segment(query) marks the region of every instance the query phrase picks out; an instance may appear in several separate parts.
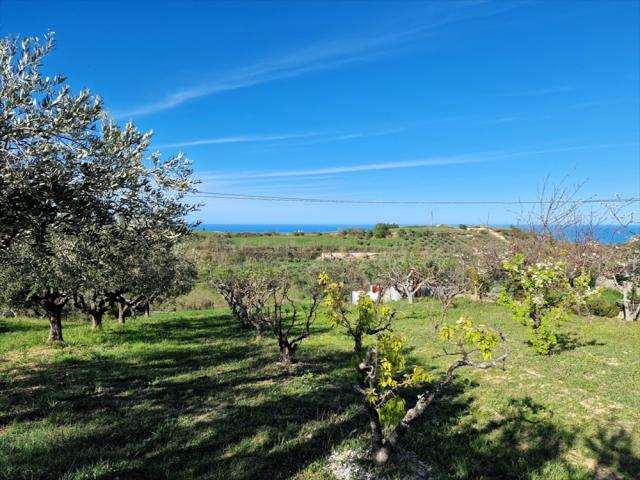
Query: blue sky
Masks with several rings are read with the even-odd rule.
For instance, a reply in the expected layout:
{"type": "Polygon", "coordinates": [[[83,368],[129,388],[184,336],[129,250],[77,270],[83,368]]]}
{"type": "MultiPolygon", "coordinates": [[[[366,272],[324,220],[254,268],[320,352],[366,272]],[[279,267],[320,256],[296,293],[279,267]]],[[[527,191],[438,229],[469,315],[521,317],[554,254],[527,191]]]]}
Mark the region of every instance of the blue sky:
{"type": "MultiPolygon", "coordinates": [[[[1,34],[42,35],[49,30],[56,31],[57,49],[45,64],[45,72],[66,74],[74,90],[87,87],[104,98],[106,105],[119,121],[133,120],[141,130],[155,130],[154,147],[169,155],[183,150],[193,163],[203,191],[343,199],[392,200],[534,200],[546,175],[557,181],[571,173],[571,183],[584,182],[581,197],[640,196],[640,3],[633,1],[579,2],[314,2],[97,2],[65,1],[36,2],[1,0],[0,7],[1,34]]],[[[362,224],[384,221],[403,223],[514,223],[520,207],[478,206],[372,206],[316,205],[207,199],[198,217],[206,223],[343,223],[362,224]]]]}

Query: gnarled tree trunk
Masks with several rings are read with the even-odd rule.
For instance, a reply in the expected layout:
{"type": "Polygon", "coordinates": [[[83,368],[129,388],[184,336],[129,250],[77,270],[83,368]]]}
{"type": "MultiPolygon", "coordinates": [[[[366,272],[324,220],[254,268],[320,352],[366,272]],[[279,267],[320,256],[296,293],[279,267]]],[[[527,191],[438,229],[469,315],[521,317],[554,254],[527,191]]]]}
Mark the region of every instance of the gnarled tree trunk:
{"type": "Polygon", "coordinates": [[[383,430],[379,418],[378,414],[374,406],[368,402],[365,402],[365,407],[369,416],[371,436],[371,444],[372,458],[375,464],[380,466],[386,464],[390,458],[392,453],[391,445],[387,444],[384,440],[383,430]]]}
{"type": "Polygon", "coordinates": [[[49,337],[48,341],[64,341],[62,331],[62,314],[68,299],[63,295],[57,292],[50,292],[42,297],[38,297],[38,303],[46,312],[48,316],[50,325],[49,337]]]}
{"type": "Polygon", "coordinates": [[[92,324],[92,328],[95,330],[103,328],[102,327],[103,312],[101,311],[91,311],[89,315],[91,319],[92,324]]]}
{"type": "Polygon", "coordinates": [[[64,341],[63,337],[62,328],[62,308],[58,311],[49,311],[49,318],[50,328],[48,341],[64,341]]]}
{"type": "Polygon", "coordinates": [[[285,364],[290,364],[295,363],[295,356],[296,346],[291,344],[283,339],[279,339],[280,357],[281,362],[285,364]]]}
{"type": "Polygon", "coordinates": [[[633,293],[635,291],[635,287],[633,282],[623,282],[620,289],[623,295],[623,309],[624,319],[628,321],[634,321],[639,319],[640,313],[640,299],[632,299],[633,293]]]}
{"type": "Polygon", "coordinates": [[[129,312],[129,306],[123,301],[119,301],[117,302],[118,308],[118,323],[123,324],[125,324],[125,319],[129,312]]]}
{"type": "Polygon", "coordinates": [[[264,338],[263,333],[263,328],[261,323],[260,322],[256,322],[254,323],[255,333],[255,340],[260,341],[264,338]]]}

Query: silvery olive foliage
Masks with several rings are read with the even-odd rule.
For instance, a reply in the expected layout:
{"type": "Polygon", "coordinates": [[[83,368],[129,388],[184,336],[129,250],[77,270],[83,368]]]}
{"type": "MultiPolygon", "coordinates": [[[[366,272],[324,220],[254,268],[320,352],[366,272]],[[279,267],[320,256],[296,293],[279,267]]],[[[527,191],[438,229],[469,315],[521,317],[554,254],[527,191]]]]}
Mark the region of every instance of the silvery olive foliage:
{"type": "Polygon", "coordinates": [[[131,259],[134,255],[142,263],[155,250],[170,252],[179,239],[191,230],[185,217],[195,209],[184,197],[195,189],[190,164],[181,154],[164,160],[159,153],[148,153],[152,134],[139,132],[131,122],[122,127],[107,116],[100,98],[85,90],[74,94],[63,76],[46,77],[41,72],[44,58],[54,49],[54,36],[50,33],[41,41],[37,38],[18,39],[11,37],[0,39],[0,286],[0,301],[18,307],[35,307],[45,311],[51,322],[50,340],[62,340],[61,317],[63,310],[74,303],[92,316],[118,291],[130,292],[136,285],[131,279],[131,259]]]}

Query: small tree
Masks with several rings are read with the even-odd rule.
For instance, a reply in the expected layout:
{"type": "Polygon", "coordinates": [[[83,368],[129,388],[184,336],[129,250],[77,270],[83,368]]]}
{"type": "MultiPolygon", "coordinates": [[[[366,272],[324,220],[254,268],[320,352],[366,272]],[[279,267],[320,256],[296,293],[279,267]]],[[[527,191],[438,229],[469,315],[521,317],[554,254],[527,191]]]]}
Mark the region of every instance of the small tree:
{"type": "Polygon", "coordinates": [[[455,298],[466,290],[469,281],[468,274],[468,270],[461,258],[450,257],[446,258],[441,257],[437,257],[427,261],[423,268],[423,284],[428,287],[432,296],[437,299],[440,304],[440,314],[435,317],[432,329],[435,333],[445,321],[448,311],[451,307],[455,298]]]}
{"type": "Polygon", "coordinates": [[[558,326],[566,321],[573,307],[581,305],[585,297],[592,292],[589,288],[590,278],[588,274],[582,274],[575,278],[572,284],[568,279],[565,272],[565,264],[560,261],[541,262],[531,265],[526,264],[524,255],[517,254],[510,260],[504,260],[504,267],[507,272],[509,280],[500,297],[501,302],[509,307],[514,319],[529,327],[531,335],[530,344],[540,354],[550,354],[558,342],[558,326]]]}
{"type": "Polygon", "coordinates": [[[378,223],[373,226],[372,232],[373,236],[377,238],[384,238],[388,237],[391,233],[391,228],[398,228],[399,226],[398,224],[378,223]]]}
{"type": "Polygon", "coordinates": [[[625,245],[614,248],[603,269],[608,277],[613,281],[613,285],[623,296],[623,315],[625,320],[632,321],[640,319],[640,240],[636,239],[625,245]]]}
{"type": "Polygon", "coordinates": [[[502,262],[508,249],[508,245],[491,242],[491,243],[476,247],[466,261],[467,265],[467,272],[473,295],[478,300],[482,300],[489,292],[494,284],[501,279],[504,273],[502,262]]]}
{"type": "Polygon", "coordinates": [[[448,368],[442,378],[436,379],[422,367],[416,366],[408,373],[403,349],[406,339],[392,330],[393,311],[387,306],[374,303],[369,297],[362,296],[353,312],[347,305],[342,284],[333,281],[325,274],[320,274],[319,281],[325,292],[325,301],[331,321],[351,337],[354,345],[353,352],[357,375],[357,384],[353,386],[361,396],[364,407],[369,417],[373,461],[380,466],[387,463],[402,436],[408,432],[411,426],[452,380],[456,369],[463,367],[486,369],[496,366],[506,359],[507,352],[494,359],[494,350],[503,339],[501,335],[481,325],[475,325],[470,319],[462,318],[453,326],[443,326],[441,330],[441,340],[454,345],[454,350],[445,350],[445,354],[459,357],[448,368]],[[426,386],[426,390],[416,398],[412,407],[407,409],[407,401],[402,395],[402,391],[410,387],[426,386]],[[365,342],[370,336],[373,342],[365,346],[365,342]]]}
{"type": "Polygon", "coordinates": [[[148,317],[152,303],[161,302],[188,292],[192,287],[197,277],[197,271],[190,254],[181,244],[173,245],[173,241],[168,241],[161,238],[153,238],[144,240],[140,238],[138,242],[125,252],[121,252],[126,258],[116,264],[121,265],[124,261],[129,269],[120,271],[116,274],[118,279],[116,289],[111,291],[110,297],[117,308],[119,323],[125,323],[125,318],[141,311],[148,317]]]}
{"type": "Polygon", "coordinates": [[[268,302],[273,299],[273,295],[277,288],[279,279],[274,276],[264,272],[264,267],[248,264],[249,265],[232,266],[214,269],[210,276],[210,282],[221,294],[229,306],[232,316],[241,323],[244,328],[251,328],[255,330],[257,341],[262,338],[265,325],[265,313],[268,308],[268,302]]]}
{"type": "Polygon", "coordinates": [[[288,274],[281,272],[280,276],[281,280],[272,290],[270,299],[262,317],[263,321],[270,329],[278,341],[281,362],[285,364],[295,363],[295,355],[301,342],[311,335],[311,327],[316,317],[317,311],[321,297],[322,291],[317,282],[309,282],[307,276],[303,274],[307,278],[302,278],[298,275],[294,275],[297,279],[297,286],[302,288],[308,298],[296,301],[291,298],[290,294],[292,283],[288,274]]]}
{"type": "Polygon", "coordinates": [[[243,328],[251,328],[251,323],[249,317],[249,313],[245,300],[246,293],[245,292],[246,288],[241,276],[241,272],[233,268],[226,268],[222,269],[216,269],[209,274],[209,283],[218,290],[227,304],[233,317],[240,323],[243,328]]]}
{"type": "MultiPolygon", "coordinates": [[[[372,275],[376,277],[374,280],[379,281],[382,285],[383,289],[394,288],[405,297],[406,297],[409,303],[413,303],[416,295],[425,283],[425,279],[422,269],[424,265],[424,259],[416,252],[408,252],[404,254],[395,256],[382,256],[374,262],[372,275]]],[[[381,291],[380,298],[384,295],[381,291]]]]}

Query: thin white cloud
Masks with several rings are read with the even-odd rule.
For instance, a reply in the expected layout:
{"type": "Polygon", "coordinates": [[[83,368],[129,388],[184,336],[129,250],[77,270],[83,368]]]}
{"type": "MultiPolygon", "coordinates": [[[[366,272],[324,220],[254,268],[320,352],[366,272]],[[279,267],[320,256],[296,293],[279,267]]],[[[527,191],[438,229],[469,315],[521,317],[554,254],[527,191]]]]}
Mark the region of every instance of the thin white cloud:
{"type": "Polygon", "coordinates": [[[520,117],[516,116],[506,116],[502,117],[499,117],[491,120],[487,122],[488,124],[495,125],[510,123],[516,122],[516,121],[520,120],[520,117]]]}
{"type": "Polygon", "coordinates": [[[299,76],[348,64],[371,59],[386,53],[392,48],[413,38],[420,30],[414,29],[366,38],[354,39],[345,39],[311,47],[296,52],[260,62],[219,76],[206,84],[191,87],[169,94],[159,101],[137,107],[128,111],[114,112],[115,118],[124,118],[147,115],[176,107],[188,101],[222,92],[236,90],[252,86],[299,76]]]}
{"type": "Polygon", "coordinates": [[[627,104],[631,105],[638,102],[638,97],[626,97],[622,98],[610,99],[597,100],[585,102],[574,104],[571,108],[579,109],[586,108],[600,107],[616,105],[627,104]]]}
{"type": "Polygon", "coordinates": [[[302,138],[315,137],[320,134],[311,132],[309,133],[270,135],[245,135],[239,136],[217,137],[206,139],[186,141],[157,145],[155,148],[172,148],[194,146],[223,144],[246,143],[261,142],[276,141],[302,138]]]}
{"type": "Polygon", "coordinates": [[[174,148],[209,145],[234,144],[266,142],[279,142],[287,140],[308,139],[314,139],[301,144],[312,144],[336,141],[341,141],[376,136],[388,135],[402,131],[402,127],[393,129],[364,132],[340,133],[315,132],[299,133],[292,133],[268,135],[247,135],[220,137],[215,137],[207,139],[193,140],[163,144],[158,145],[153,147],[158,149],[169,148],[174,148]]]}
{"type": "Polygon", "coordinates": [[[373,35],[338,39],[310,46],[301,50],[267,59],[233,71],[221,74],[205,83],[189,87],[169,94],[159,100],[124,111],[114,111],[114,116],[121,119],[150,114],[174,108],[188,101],[222,92],[235,90],[278,80],[296,77],[310,73],[339,67],[344,65],[371,60],[383,56],[423,37],[437,28],[467,20],[495,15],[515,7],[517,5],[508,6],[492,5],[486,9],[483,2],[458,3],[457,8],[434,13],[430,20],[417,26],[393,32],[379,33],[373,35]]]}
{"type": "Polygon", "coordinates": [[[433,158],[391,162],[373,163],[310,169],[263,172],[221,173],[205,173],[199,177],[204,180],[218,180],[235,179],[247,177],[254,178],[274,178],[328,175],[374,171],[401,169],[458,164],[474,163],[479,162],[488,161],[489,157],[485,155],[463,155],[461,156],[439,157],[433,158]]]}
{"type": "Polygon", "coordinates": [[[321,176],[390,170],[469,164],[508,160],[522,157],[545,154],[578,151],[634,147],[638,148],[640,144],[636,142],[631,143],[589,144],[539,149],[530,149],[488,152],[481,153],[400,161],[349,165],[320,168],[272,171],[215,172],[201,172],[198,177],[202,180],[236,180],[248,178],[255,179],[264,179],[294,177],[321,176]]]}
{"type": "Polygon", "coordinates": [[[503,96],[508,97],[517,97],[540,96],[544,96],[568,92],[576,90],[578,88],[574,85],[558,85],[558,86],[536,89],[515,92],[511,92],[503,94],[503,96]]]}

